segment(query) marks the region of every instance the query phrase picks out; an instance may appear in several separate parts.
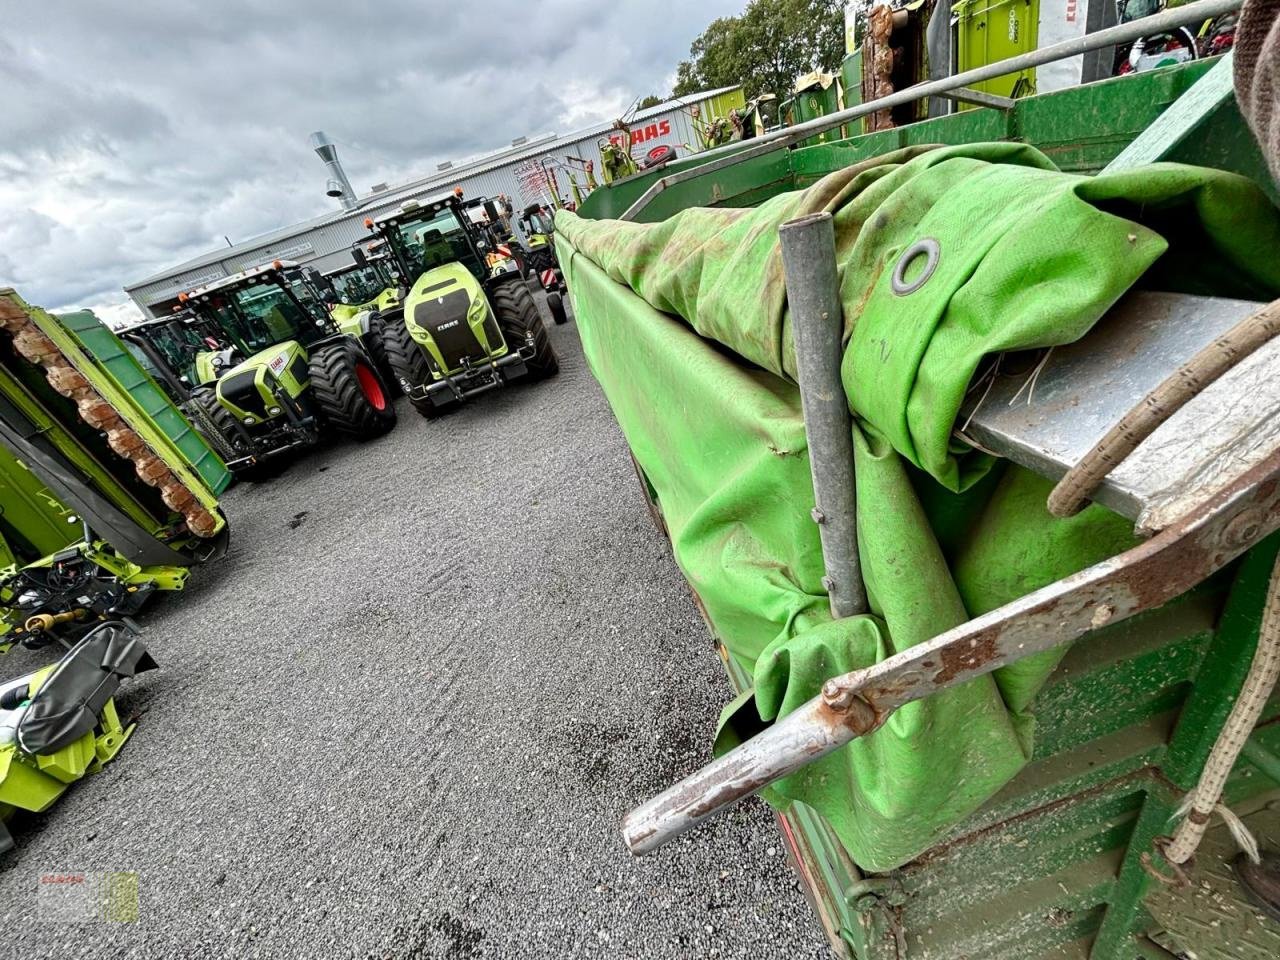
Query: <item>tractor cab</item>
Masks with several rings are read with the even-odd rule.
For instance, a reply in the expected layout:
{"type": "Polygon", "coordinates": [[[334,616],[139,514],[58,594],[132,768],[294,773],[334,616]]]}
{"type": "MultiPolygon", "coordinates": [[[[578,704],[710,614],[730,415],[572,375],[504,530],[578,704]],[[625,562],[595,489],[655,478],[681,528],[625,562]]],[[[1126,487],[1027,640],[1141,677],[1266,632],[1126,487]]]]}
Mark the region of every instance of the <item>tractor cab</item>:
{"type": "Polygon", "coordinates": [[[387,254],[369,255],[358,245],[352,249],[352,263],[323,273],[321,285],[323,299],[329,306],[329,313],[341,327],[345,320],[361,311],[381,307],[388,296],[394,298],[398,277],[387,254]]]}
{"type": "Polygon", "coordinates": [[[467,398],[523,376],[537,378],[555,373],[555,360],[504,221],[495,202],[486,198],[464,201],[460,191],[430,199],[405,202],[399,209],[365,221],[366,227],[384,242],[407,289],[398,321],[385,324],[384,351],[400,385],[418,411],[428,417],[467,398]]]}
{"type": "Polygon", "coordinates": [[[557,324],[567,322],[567,317],[562,300],[566,286],[553,243],[554,224],[551,212],[546,206],[537,203],[527,206],[521,214],[520,221],[527,238],[526,266],[547,294],[549,307],[557,324]]]}
{"type": "Polygon", "coordinates": [[[410,284],[427,272],[449,263],[459,263],[480,280],[486,275],[481,247],[488,246],[483,231],[471,220],[461,199],[454,194],[424,202],[408,201],[398,210],[376,220],[366,220],[366,227],[377,232],[383,239],[403,278],[410,284]]]}
{"type": "Polygon", "coordinates": [[[306,346],[336,335],[338,331],[323,304],[313,271],[305,271],[292,262],[278,261],[218,280],[180,297],[196,316],[213,323],[229,341],[248,357],[263,350],[295,341],[306,346]]]}
{"type": "Polygon", "coordinates": [[[553,232],[554,228],[551,214],[544,205],[535,203],[528,206],[524,209],[520,218],[520,222],[529,240],[530,245],[534,244],[537,239],[544,243],[548,241],[553,232]]]}
{"type": "Polygon", "coordinates": [[[184,310],[167,317],[146,321],[121,331],[120,337],[126,347],[144,368],[179,405],[188,399],[193,388],[216,381],[219,367],[229,363],[236,349],[226,338],[219,327],[189,311],[184,310]]]}

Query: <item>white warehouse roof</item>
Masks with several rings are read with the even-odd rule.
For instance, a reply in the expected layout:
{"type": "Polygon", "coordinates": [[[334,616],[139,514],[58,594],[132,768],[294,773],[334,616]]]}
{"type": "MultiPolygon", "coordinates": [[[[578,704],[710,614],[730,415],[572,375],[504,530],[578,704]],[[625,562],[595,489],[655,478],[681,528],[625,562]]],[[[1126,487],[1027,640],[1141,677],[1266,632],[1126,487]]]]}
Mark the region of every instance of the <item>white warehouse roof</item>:
{"type": "MultiPolygon", "coordinates": [[[[422,178],[359,196],[354,210],[335,209],[308,220],[208,252],[143,279],[125,285],[124,290],[147,313],[174,300],[180,292],[273,259],[292,259],[328,270],[349,259],[350,246],[367,234],[363,227],[364,218],[397,206],[405,200],[460,185],[469,196],[506,194],[523,203],[540,198],[525,200],[514,170],[529,159],[566,154],[566,148],[581,145],[574,153],[602,168],[596,142],[613,128],[612,122],[603,122],[558,137],[553,133],[517,138],[512,144],[475,157],[441,163],[435,172],[422,178]]],[[[666,144],[679,148],[696,142],[696,134],[688,114],[689,108],[738,89],[724,87],[669,101],[636,113],[628,123],[633,131],[648,131],[654,146],[666,144]]],[[[562,184],[562,194],[568,196],[568,184],[562,184]]]]}

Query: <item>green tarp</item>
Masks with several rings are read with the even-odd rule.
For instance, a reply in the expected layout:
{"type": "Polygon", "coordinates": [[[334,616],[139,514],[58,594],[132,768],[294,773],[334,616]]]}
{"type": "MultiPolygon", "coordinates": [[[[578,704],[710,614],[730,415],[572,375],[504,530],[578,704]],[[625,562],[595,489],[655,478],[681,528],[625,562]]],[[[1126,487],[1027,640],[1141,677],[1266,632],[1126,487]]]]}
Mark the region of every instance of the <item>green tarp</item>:
{"type": "MultiPolygon", "coordinates": [[[[689,209],[656,225],[587,220],[566,212],[557,216],[557,241],[587,358],[663,510],[678,562],[732,656],[754,676],[754,698],[728,719],[724,742],[747,720],[770,721],[815,696],[825,678],[877,661],[1131,545],[1132,525],[1096,506],[1069,520],[1051,519],[1044,506],[1048,482],[955,444],[951,435],[962,400],[984,357],[1002,351],[1041,348],[1078,339],[1130,286],[1268,300],[1280,293],[1280,218],[1254,184],[1232,174],[1168,164],[1093,178],[1063,174],[1035,149],[1012,143],[911,149],[832,173],[807,190],[782,194],[753,209],[689,209]],[[853,413],[860,549],[872,614],[832,623],[827,610],[808,463],[777,238],[781,222],[819,209],[834,214],[847,337],[841,374],[853,413]],[[889,278],[901,252],[925,236],[939,241],[938,269],[918,291],[894,295],[889,278]]],[[[766,795],[776,805],[802,799],[825,815],[859,867],[882,871],[912,859],[1013,777],[1032,755],[1034,720],[1028,706],[1061,655],[1054,651],[906,707],[879,730],[781,782],[766,795]]]]}

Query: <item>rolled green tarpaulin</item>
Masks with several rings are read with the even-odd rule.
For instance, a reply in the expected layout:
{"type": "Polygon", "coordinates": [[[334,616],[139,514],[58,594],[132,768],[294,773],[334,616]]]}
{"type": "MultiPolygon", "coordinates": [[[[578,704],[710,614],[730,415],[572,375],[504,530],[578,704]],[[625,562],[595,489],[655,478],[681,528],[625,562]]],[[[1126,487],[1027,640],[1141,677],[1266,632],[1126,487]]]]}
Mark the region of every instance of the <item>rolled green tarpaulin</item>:
{"type": "MultiPolygon", "coordinates": [[[[997,143],[941,148],[912,148],[833,173],[807,190],[778,195],[754,209],[689,209],[655,225],[583,220],[568,212],[557,215],[557,240],[586,354],[637,460],[658,496],[680,566],[729,652],[754,676],[755,696],[728,719],[721,741],[731,742],[735,727],[774,720],[817,694],[826,677],[868,665],[1132,545],[1131,524],[1097,506],[1063,521],[1045,511],[1048,481],[955,445],[950,437],[966,391],[985,355],[1075,341],[1134,283],[1157,289],[1259,299],[1280,294],[1280,216],[1253,183],[1233,174],[1169,164],[1094,178],[1063,174],[1031,146],[997,143]],[[834,216],[847,338],[841,373],[852,411],[862,564],[872,613],[832,623],[827,609],[806,448],[777,238],[780,223],[820,209],[834,216]],[[889,279],[903,251],[928,236],[941,250],[933,275],[911,295],[894,294],[889,279]]],[[[879,730],[781,782],[766,794],[777,806],[799,798],[825,815],[860,868],[880,872],[910,860],[1007,782],[1031,757],[1034,723],[1028,706],[1062,655],[1055,651],[902,708],[879,730]]]]}

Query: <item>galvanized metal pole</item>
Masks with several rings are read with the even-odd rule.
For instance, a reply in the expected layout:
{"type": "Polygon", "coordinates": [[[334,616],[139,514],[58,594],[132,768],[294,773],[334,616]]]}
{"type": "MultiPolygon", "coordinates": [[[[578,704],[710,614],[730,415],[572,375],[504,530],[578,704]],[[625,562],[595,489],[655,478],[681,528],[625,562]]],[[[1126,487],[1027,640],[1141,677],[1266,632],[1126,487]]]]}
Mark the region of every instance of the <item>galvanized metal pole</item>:
{"type": "Polygon", "coordinates": [[[629,851],[636,856],[647,854],[728,807],[829,753],[875,727],[878,719],[858,701],[852,703],[849,715],[832,709],[817,696],[769,727],[624,816],[622,827],[623,839],[629,851]]]}
{"type": "Polygon", "coordinates": [[[779,228],[779,236],[816,505],[812,515],[818,525],[826,574],[824,578],[833,617],[842,618],[865,612],[868,605],[859,567],[851,417],[840,374],[844,321],[839,293],[833,218],[825,212],[790,220],[779,228]]]}

